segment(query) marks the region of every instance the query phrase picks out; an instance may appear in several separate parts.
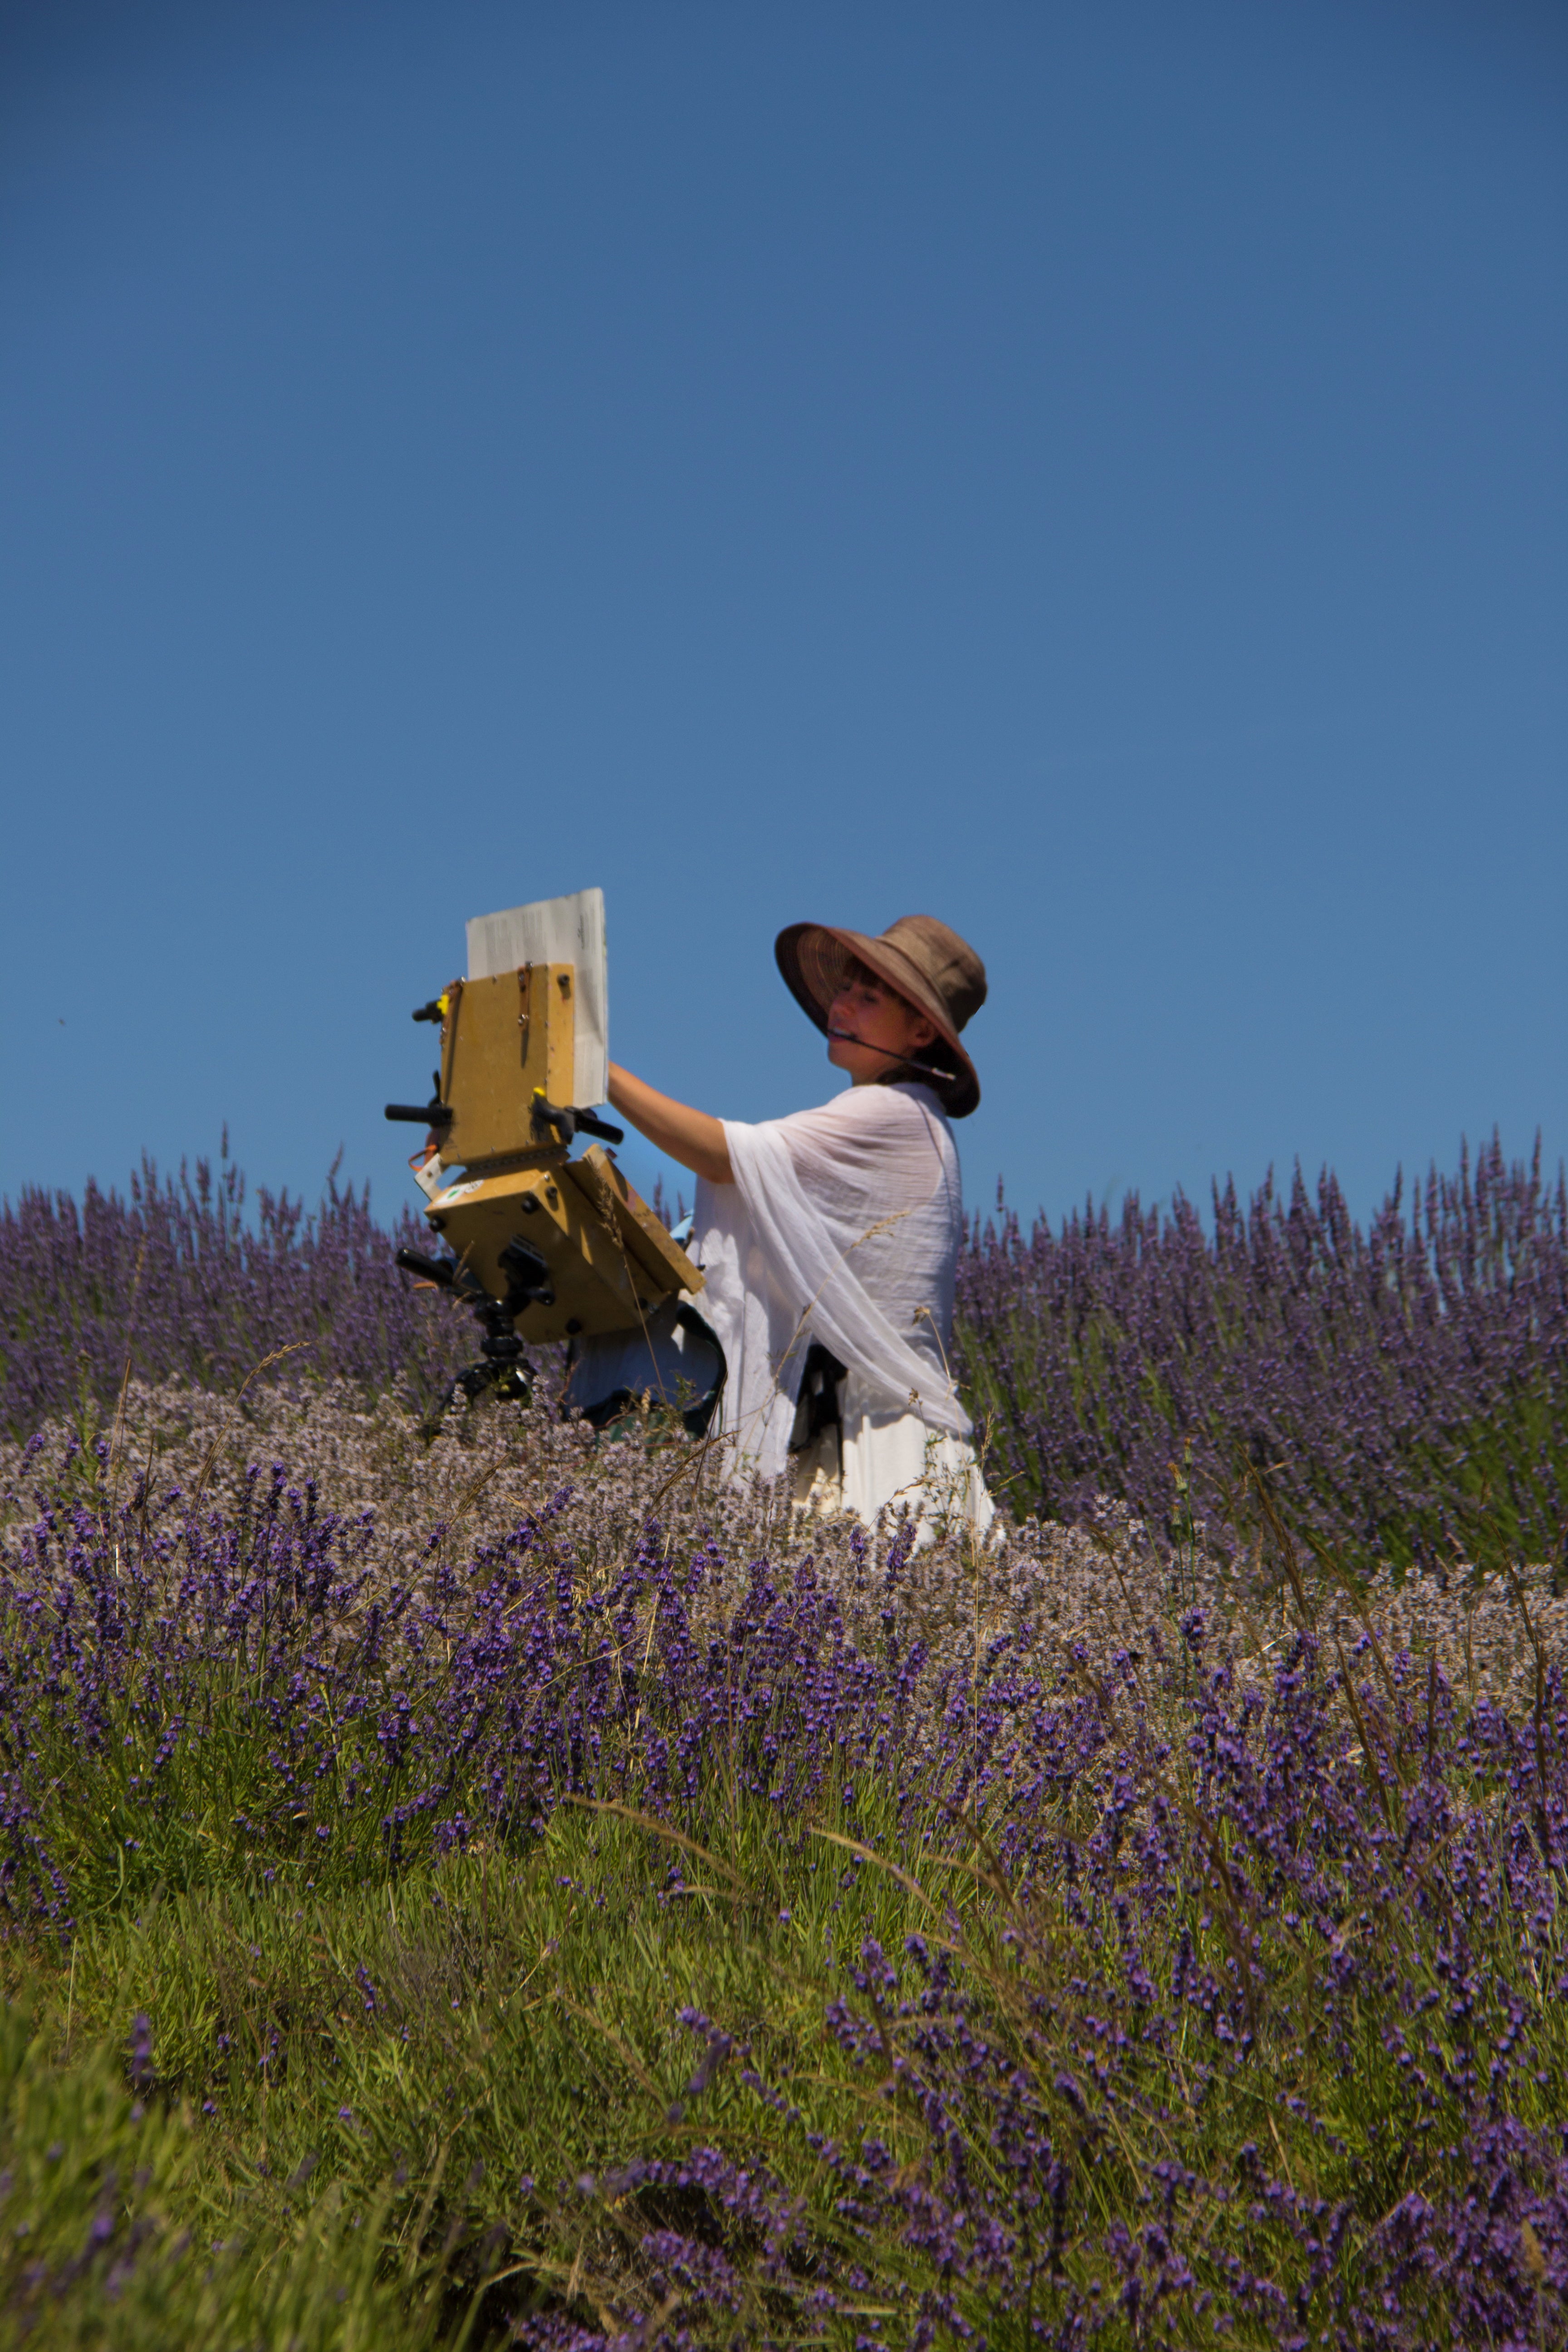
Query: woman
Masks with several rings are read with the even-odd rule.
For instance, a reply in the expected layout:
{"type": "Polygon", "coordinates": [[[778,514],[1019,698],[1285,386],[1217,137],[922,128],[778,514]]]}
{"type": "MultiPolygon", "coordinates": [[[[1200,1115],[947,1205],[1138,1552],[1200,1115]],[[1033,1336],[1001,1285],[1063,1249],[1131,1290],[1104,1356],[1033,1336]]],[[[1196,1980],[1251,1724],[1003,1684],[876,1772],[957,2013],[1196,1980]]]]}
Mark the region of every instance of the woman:
{"type": "Polygon", "coordinates": [[[948,1369],[957,1257],[964,1237],[959,1165],[949,1123],[977,1107],[979,1080],[957,1034],[985,998],[984,966],[968,945],[931,916],[904,917],[878,938],[816,924],[795,924],[780,934],[775,951],[785,982],[828,1041],[828,1057],[853,1083],[824,1107],[755,1126],[721,1119],[677,1103],[612,1063],[608,1097],[627,1121],[700,1178],[691,1250],[706,1276],[700,1311],[721,1342],[727,1364],[721,1426],[742,1465],[773,1478],[794,1465],[795,1496],[819,1508],[852,1510],[869,1525],[885,1504],[906,1500],[922,1516],[960,1516],[984,1530],[994,1517],[948,1369]]]}

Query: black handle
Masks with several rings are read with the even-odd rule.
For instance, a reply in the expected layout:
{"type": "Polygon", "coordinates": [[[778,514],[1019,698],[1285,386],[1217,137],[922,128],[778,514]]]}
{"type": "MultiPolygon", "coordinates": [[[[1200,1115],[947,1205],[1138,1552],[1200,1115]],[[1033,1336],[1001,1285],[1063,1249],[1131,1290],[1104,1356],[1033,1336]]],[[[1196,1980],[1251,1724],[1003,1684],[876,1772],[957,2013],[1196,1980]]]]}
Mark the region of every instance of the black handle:
{"type": "Polygon", "coordinates": [[[384,1115],[390,1121],[411,1123],[442,1129],[451,1126],[455,1115],[450,1107],[438,1101],[433,1101],[424,1106],[385,1104],[384,1115]]]}
{"type": "Polygon", "coordinates": [[[583,1110],[577,1110],[574,1115],[577,1129],[601,1139],[612,1144],[618,1144],[624,1141],[625,1132],[623,1129],[583,1110]]]}
{"type": "Polygon", "coordinates": [[[590,1134],[613,1144],[624,1141],[624,1130],[581,1108],[553,1106],[541,1094],[535,1094],[532,1114],[536,1123],[547,1124],[553,1129],[560,1141],[569,1145],[579,1132],[590,1134]]]}
{"type": "Polygon", "coordinates": [[[459,1299],[474,1305],[489,1297],[482,1286],[467,1265],[453,1258],[436,1259],[412,1248],[399,1247],[395,1254],[395,1262],[399,1267],[453,1293],[459,1299]]]}
{"type": "Polygon", "coordinates": [[[447,1288],[453,1287],[456,1268],[456,1260],[437,1260],[407,1247],[399,1247],[395,1254],[395,1263],[399,1267],[447,1288]]]}

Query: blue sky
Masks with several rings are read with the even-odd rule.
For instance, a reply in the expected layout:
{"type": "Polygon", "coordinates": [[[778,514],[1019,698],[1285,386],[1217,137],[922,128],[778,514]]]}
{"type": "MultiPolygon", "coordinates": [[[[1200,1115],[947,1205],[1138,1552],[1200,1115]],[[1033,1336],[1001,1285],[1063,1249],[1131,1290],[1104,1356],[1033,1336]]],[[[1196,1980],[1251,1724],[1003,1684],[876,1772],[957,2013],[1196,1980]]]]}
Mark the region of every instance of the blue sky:
{"type": "Polygon", "coordinates": [[[1500,1123],[1509,1150],[1568,1150],[1568,19],[1557,6],[1096,0],[1069,5],[447,3],[108,6],[0,8],[0,1189],[122,1181],[144,1148],[167,1165],[230,1139],[252,1179],[315,1195],[336,1152],[390,1212],[409,1141],[379,1106],[419,1095],[431,1055],[407,1012],[460,967],[468,915],[599,882],[609,905],[613,1052],[656,1084],[717,1113],[759,1118],[822,1098],[838,1084],[773,968],[775,929],[810,916],[877,930],[904,911],[937,912],[981,949],[994,993],[969,1033],[985,1100],[960,1134],[970,1200],[1047,1208],[1332,1163],[1357,1205],[1500,1123]]]}

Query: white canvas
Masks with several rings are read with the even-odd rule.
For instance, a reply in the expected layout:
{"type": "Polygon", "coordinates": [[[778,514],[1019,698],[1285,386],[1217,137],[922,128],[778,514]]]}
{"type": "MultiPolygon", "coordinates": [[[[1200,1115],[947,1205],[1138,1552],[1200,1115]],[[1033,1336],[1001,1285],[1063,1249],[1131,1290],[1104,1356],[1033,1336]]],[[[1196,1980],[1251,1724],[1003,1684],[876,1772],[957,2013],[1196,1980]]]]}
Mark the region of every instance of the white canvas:
{"type": "Polygon", "coordinates": [[[596,887],[470,919],[467,925],[468,976],[472,979],[491,977],[531,962],[572,963],[575,968],[574,1080],[573,1104],[586,1110],[605,1102],[607,1092],[607,961],[603,890],[596,887]]]}

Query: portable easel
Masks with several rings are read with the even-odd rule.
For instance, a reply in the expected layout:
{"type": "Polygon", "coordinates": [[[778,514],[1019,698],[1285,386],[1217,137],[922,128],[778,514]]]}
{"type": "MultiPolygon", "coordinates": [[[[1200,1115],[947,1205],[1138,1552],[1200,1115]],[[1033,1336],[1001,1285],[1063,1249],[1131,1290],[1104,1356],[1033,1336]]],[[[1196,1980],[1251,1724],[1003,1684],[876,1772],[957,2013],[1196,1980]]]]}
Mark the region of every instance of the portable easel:
{"type": "Polygon", "coordinates": [[[623,1133],[570,1100],[582,1061],[575,1020],[581,981],[574,963],[552,960],[456,981],[413,1016],[440,1025],[440,1059],[426,1105],[386,1105],[386,1118],[426,1125],[437,1141],[441,1180],[426,1210],[428,1223],[452,1255],[440,1258],[399,1249],[396,1262],[475,1307],[484,1331],[481,1360],[459,1382],[471,1400],[489,1389],[521,1397],[530,1392],[520,1361],[522,1345],[638,1329],[666,1300],[701,1290],[704,1278],[597,1141],[574,1159],[572,1148],[581,1134],[618,1144],[623,1133]]]}

